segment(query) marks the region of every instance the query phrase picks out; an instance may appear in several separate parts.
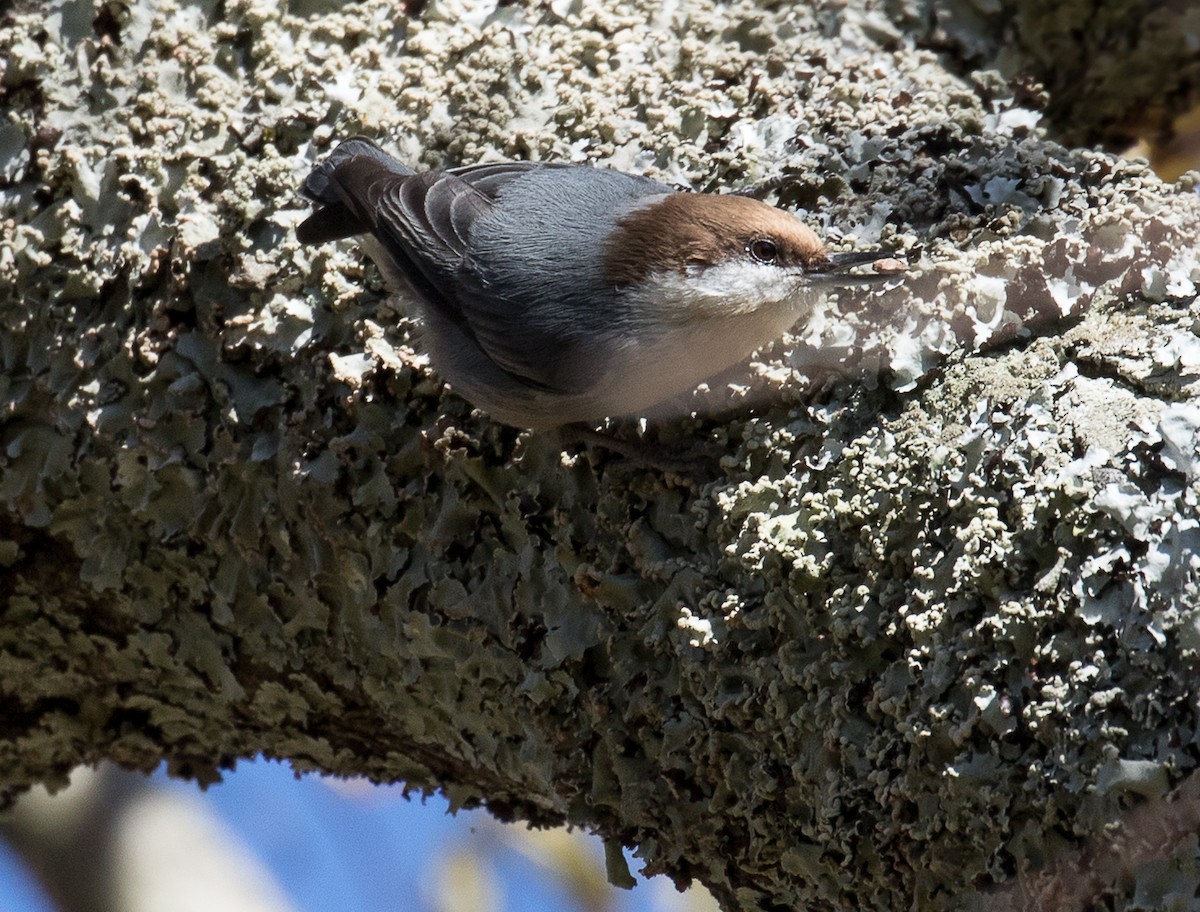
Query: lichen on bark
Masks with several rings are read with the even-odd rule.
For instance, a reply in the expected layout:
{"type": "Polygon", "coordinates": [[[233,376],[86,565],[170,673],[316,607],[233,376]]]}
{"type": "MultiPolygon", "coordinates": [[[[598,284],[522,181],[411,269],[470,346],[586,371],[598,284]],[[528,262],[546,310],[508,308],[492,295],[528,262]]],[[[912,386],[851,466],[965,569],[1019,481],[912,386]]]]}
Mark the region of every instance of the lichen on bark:
{"type": "MultiPolygon", "coordinates": [[[[532,6],[436,2],[407,19],[390,3],[276,5],[255,1],[93,5],[76,0],[8,13],[0,25],[6,119],[0,130],[0,671],[0,781],[13,790],[103,759],[210,780],[239,758],[262,752],[308,769],[443,789],[457,806],[484,803],[501,818],[583,825],[637,849],[648,872],[704,881],[728,909],[959,907],[1082,850],[1113,827],[1130,803],[1164,797],[1196,767],[1197,505],[1199,202],[1192,183],[1164,186],[1142,165],[1056,145],[1021,101],[976,91],[992,78],[960,79],[869,2],[761,9],[758,4],[552,3],[532,6]],[[846,296],[734,374],[706,385],[645,433],[655,443],[711,447],[710,472],[692,479],[492,423],[443,387],[423,356],[415,323],[347,246],[299,249],[290,230],[305,212],[296,183],[338,136],[367,131],[422,168],[502,157],[594,161],[709,190],[786,177],[778,198],[834,243],[885,243],[922,254],[905,283],[872,296],[846,296]]],[[[1090,880],[1085,902],[1113,896],[1172,897],[1197,887],[1195,845],[1182,841],[1090,880]]]]}

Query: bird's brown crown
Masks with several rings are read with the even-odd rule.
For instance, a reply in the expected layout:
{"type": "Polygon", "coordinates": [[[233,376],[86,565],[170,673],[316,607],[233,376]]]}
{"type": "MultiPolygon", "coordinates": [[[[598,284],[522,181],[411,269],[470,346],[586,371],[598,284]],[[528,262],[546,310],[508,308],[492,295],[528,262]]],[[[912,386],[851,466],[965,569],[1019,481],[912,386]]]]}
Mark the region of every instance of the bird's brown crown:
{"type": "Polygon", "coordinates": [[[641,284],[653,270],[671,270],[684,273],[690,268],[705,268],[739,257],[767,262],[784,267],[810,267],[823,263],[827,256],[817,235],[794,216],[748,197],[675,192],[634,210],[620,221],[605,253],[605,275],[617,287],[641,284]]]}

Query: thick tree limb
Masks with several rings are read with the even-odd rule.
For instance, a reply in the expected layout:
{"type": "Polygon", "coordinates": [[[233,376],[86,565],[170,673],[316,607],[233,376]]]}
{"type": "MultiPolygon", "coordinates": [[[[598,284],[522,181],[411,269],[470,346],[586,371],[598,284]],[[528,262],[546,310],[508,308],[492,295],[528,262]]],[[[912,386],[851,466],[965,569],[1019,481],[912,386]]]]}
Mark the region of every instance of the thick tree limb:
{"type": "MultiPolygon", "coordinates": [[[[327,10],[315,0],[282,17],[273,4],[234,0],[221,7],[74,4],[6,16],[0,36],[6,121],[0,128],[0,569],[0,780],[13,790],[106,758],[146,770],[166,757],[176,772],[209,782],[238,758],[262,751],[305,768],[444,789],[455,802],[542,824],[572,821],[639,848],[649,871],[703,880],[728,909],[956,907],[1089,850],[1131,803],[1165,796],[1196,767],[1197,552],[1200,202],[1192,185],[1162,186],[1143,166],[1055,146],[1016,102],[981,98],[878,14],[851,3],[822,9],[588,4],[489,8],[440,3],[405,21],[384,1],[327,10]],[[417,164],[470,162],[486,155],[580,158],[730,190],[785,174],[782,198],[822,231],[925,250],[905,286],[838,304],[746,370],[678,405],[705,416],[656,421],[653,441],[718,446],[708,479],[683,479],[495,425],[443,389],[424,363],[401,304],[385,302],[346,250],[297,250],[295,183],[335,133],[387,134],[417,164]]],[[[1199,882],[1192,843],[1174,841],[1171,857],[1100,865],[1086,897],[1191,895],[1199,882]]]]}

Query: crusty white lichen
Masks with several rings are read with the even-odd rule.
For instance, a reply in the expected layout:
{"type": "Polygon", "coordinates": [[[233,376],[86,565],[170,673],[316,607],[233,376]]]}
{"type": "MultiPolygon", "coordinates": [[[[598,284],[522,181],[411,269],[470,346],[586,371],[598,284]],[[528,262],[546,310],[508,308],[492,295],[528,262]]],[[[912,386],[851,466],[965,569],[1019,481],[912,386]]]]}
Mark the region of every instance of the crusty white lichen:
{"type": "MultiPolygon", "coordinates": [[[[0,782],[57,784],[72,765],[102,758],[209,779],[234,759],[263,750],[303,768],[400,781],[535,823],[571,821],[636,847],[648,871],[705,880],[727,908],[962,908],[978,892],[1044,871],[1112,831],[1129,805],[1174,789],[1200,758],[1192,681],[1197,650],[1200,206],[1192,184],[1163,187],[1143,165],[1056,147],[1021,101],[955,77],[870,5],[555,2],[529,6],[432,0],[420,15],[403,16],[393,2],[323,3],[92,4],[74,0],[0,19],[0,322],[0,682],[5,694],[0,782]],[[787,177],[775,196],[836,245],[885,243],[918,255],[906,280],[871,294],[843,294],[787,339],[648,422],[647,440],[708,456],[708,471],[689,478],[491,422],[448,391],[429,367],[413,317],[348,246],[298,247],[298,181],[339,136],[366,131],[420,167],[506,157],[592,161],[707,190],[787,177]]],[[[1168,857],[1131,856],[1087,883],[1092,894],[1170,896],[1198,881],[1190,842],[1168,857]]],[[[642,434],[635,422],[613,422],[618,437],[642,434]]]]}

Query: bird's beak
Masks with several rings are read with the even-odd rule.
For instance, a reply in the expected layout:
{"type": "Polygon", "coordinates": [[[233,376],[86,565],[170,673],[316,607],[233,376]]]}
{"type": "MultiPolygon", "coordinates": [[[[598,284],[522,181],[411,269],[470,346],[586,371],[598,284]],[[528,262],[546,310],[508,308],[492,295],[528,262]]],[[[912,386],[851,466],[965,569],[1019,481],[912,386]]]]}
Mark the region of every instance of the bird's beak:
{"type": "Polygon", "coordinates": [[[829,254],[822,260],[807,267],[805,271],[809,284],[828,284],[841,286],[868,285],[876,284],[896,278],[905,271],[906,265],[897,259],[894,252],[881,249],[868,250],[829,254]],[[874,270],[870,272],[851,273],[846,271],[863,264],[874,264],[874,270]]]}

